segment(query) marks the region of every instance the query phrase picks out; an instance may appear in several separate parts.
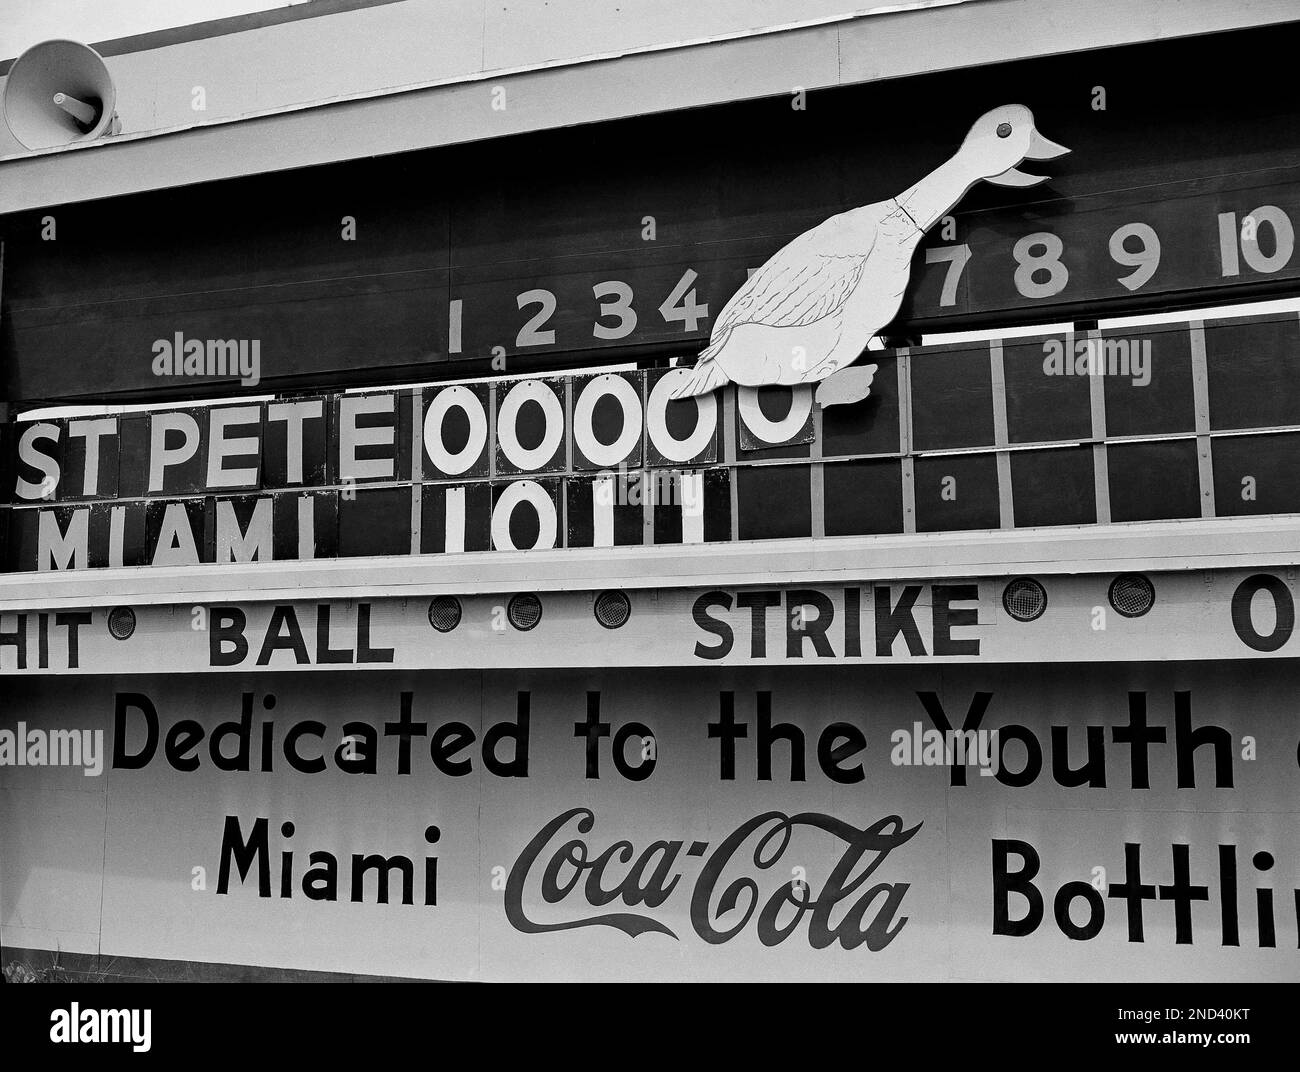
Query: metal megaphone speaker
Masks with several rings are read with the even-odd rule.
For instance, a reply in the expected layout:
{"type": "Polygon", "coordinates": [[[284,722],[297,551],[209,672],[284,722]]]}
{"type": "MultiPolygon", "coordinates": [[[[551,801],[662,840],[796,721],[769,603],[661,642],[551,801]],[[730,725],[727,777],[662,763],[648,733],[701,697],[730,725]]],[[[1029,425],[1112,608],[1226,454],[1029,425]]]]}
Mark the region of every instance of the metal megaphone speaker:
{"type": "Polygon", "coordinates": [[[21,54],[12,64],[4,90],[2,110],[5,122],[16,140],[29,149],[43,149],[96,139],[121,130],[115,111],[116,93],[113,81],[101,56],[89,46],[69,40],[51,40],[34,45],[21,54]]]}

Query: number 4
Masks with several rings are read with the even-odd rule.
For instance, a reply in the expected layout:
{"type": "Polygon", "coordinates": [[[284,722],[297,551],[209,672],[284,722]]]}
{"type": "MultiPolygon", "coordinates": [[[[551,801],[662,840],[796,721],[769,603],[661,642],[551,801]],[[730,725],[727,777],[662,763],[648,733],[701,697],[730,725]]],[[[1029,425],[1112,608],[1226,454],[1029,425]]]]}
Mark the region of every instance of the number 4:
{"type": "Polygon", "coordinates": [[[694,284],[698,276],[694,270],[688,268],[658,309],[666,323],[683,322],[685,331],[692,332],[698,330],[698,321],[709,316],[708,303],[702,304],[696,302],[694,284]]]}

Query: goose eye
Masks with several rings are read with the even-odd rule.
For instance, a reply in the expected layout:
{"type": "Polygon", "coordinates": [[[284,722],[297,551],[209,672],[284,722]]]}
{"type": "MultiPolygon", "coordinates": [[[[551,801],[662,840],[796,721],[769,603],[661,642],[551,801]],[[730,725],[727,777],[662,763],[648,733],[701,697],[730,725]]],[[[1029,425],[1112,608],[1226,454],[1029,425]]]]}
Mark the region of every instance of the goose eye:
{"type": "Polygon", "coordinates": [[[1006,123],[1001,123],[996,129],[996,133],[999,138],[1006,138],[1011,134],[1012,128],[1010,124],[1006,123]]]}

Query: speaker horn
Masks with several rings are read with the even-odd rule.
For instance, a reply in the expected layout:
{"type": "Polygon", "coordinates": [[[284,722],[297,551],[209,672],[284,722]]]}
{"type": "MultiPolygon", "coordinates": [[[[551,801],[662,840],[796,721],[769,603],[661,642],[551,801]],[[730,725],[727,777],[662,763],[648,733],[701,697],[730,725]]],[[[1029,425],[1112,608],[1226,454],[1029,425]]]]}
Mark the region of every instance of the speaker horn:
{"type": "Polygon", "coordinates": [[[115,112],[116,94],[114,84],[102,57],[89,46],[70,40],[51,40],[34,45],[21,54],[11,67],[3,94],[3,114],[5,122],[15,139],[28,149],[44,149],[97,139],[120,131],[120,123],[115,112]]]}

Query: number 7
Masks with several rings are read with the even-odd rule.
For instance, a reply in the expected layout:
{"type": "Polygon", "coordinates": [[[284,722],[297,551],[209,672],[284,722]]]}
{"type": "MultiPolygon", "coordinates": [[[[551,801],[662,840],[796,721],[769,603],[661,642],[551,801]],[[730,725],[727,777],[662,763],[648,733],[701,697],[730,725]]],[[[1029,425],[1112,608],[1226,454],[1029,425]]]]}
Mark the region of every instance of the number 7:
{"type": "Polygon", "coordinates": [[[968,244],[927,248],[926,253],[926,264],[949,262],[949,267],[945,275],[939,303],[940,307],[947,307],[956,305],[956,291],[964,268],[973,254],[968,244]]]}

